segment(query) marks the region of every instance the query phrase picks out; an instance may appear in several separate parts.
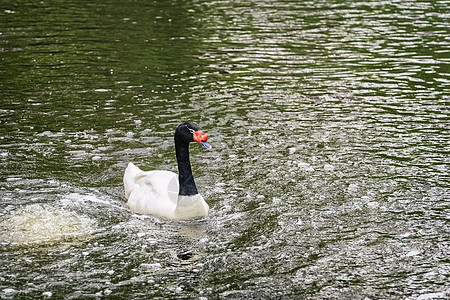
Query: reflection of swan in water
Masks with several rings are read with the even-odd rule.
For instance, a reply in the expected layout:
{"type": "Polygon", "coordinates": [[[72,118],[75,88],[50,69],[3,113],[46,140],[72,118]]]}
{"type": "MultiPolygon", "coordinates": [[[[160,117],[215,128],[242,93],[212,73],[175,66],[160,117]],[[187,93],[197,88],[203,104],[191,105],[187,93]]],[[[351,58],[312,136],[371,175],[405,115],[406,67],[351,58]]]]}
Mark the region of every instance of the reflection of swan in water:
{"type": "Polygon", "coordinates": [[[206,216],[208,213],[209,207],[197,190],[193,176],[189,156],[189,144],[194,141],[199,143],[209,151],[212,147],[206,142],[208,137],[195,123],[185,123],[178,126],[175,132],[175,147],[179,174],[167,171],[158,170],[144,172],[131,162],[126,169],[123,180],[124,181],[125,195],[128,200],[127,204],[133,212],[144,214],[153,215],[169,219],[178,219],[183,220],[206,216]]]}
{"type": "Polygon", "coordinates": [[[85,216],[79,215],[72,211],[59,208],[45,204],[31,204],[13,211],[3,217],[0,223],[0,243],[14,243],[18,244],[41,243],[45,243],[52,242],[67,238],[71,238],[85,235],[91,233],[96,226],[96,222],[85,216]]]}

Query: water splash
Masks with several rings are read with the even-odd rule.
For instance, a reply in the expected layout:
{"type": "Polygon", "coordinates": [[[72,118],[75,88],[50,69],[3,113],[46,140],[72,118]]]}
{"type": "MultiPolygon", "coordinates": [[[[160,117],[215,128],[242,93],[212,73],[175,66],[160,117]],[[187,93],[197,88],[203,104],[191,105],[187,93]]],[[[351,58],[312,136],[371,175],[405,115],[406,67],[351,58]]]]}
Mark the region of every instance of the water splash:
{"type": "Polygon", "coordinates": [[[80,215],[74,212],[45,204],[32,204],[20,208],[11,212],[2,219],[0,223],[1,232],[0,235],[0,242],[3,244],[17,244],[21,245],[39,243],[48,243],[66,239],[88,235],[95,230],[96,226],[95,221],[83,215],[80,215]]]}

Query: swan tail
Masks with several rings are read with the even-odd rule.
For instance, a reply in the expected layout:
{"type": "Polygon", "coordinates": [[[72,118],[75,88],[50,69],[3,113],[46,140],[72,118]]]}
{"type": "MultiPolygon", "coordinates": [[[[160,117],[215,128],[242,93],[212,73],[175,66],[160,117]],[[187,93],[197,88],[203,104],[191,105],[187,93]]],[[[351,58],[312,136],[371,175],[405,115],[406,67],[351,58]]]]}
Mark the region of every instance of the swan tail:
{"type": "Polygon", "coordinates": [[[125,197],[128,199],[136,183],[135,184],[136,175],[142,171],[131,162],[130,162],[127,167],[125,171],[125,173],[123,179],[125,193],[125,197]]]}

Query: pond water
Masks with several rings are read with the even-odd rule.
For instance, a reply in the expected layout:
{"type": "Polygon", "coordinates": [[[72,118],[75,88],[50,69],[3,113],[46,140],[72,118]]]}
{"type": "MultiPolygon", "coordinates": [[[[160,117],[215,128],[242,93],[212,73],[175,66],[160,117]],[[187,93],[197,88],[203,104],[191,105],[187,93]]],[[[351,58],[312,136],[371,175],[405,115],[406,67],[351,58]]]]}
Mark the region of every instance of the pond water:
{"type": "Polygon", "coordinates": [[[6,299],[54,298],[59,299],[120,298],[235,299],[248,298],[367,299],[440,299],[450,297],[449,110],[450,96],[450,0],[373,1],[314,0],[308,1],[225,0],[109,1],[94,3],[70,1],[12,1],[0,7],[0,228],[0,297],[6,299]],[[172,136],[177,125],[185,121],[197,122],[208,135],[214,151],[206,152],[198,145],[191,145],[191,161],[199,190],[211,207],[209,216],[200,220],[177,222],[134,214],[127,208],[121,181],[125,168],[130,160],[145,170],[159,169],[177,171],[172,136]]]}

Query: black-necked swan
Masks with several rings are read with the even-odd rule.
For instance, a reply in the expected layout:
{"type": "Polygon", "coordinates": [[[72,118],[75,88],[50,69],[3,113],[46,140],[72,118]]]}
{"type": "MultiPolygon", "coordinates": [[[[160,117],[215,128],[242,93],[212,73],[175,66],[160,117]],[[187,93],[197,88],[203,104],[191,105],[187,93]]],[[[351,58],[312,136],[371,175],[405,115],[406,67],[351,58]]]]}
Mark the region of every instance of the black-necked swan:
{"type": "Polygon", "coordinates": [[[199,143],[205,148],[209,150],[213,148],[207,143],[208,135],[203,132],[197,124],[188,122],[180,125],[176,129],[174,137],[176,154],[179,175],[173,172],[161,170],[149,171],[143,171],[130,162],[126,168],[123,180],[125,192],[125,196],[128,200],[127,204],[131,210],[137,213],[151,215],[174,220],[185,220],[207,216],[209,207],[203,198],[198,192],[193,176],[189,156],[189,144],[194,141],[199,143]]]}

